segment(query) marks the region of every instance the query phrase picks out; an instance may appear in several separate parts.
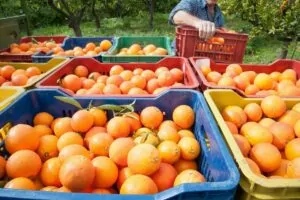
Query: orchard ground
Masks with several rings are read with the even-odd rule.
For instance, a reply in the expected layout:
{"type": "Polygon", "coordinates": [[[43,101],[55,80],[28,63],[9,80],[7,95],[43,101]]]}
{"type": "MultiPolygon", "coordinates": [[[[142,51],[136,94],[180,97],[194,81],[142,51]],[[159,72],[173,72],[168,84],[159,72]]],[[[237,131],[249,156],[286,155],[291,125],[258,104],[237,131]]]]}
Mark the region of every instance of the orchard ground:
{"type": "MultiPolygon", "coordinates": [[[[171,37],[173,40],[175,37],[175,28],[168,24],[168,14],[155,14],[154,19],[154,29],[150,31],[148,23],[148,16],[142,12],[141,14],[135,17],[115,18],[104,18],[101,22],[101,27],[99,31],[96,30],[94,21],[86,22],[82,22],[81,28],[84,36],[124,36],[161,36],[163,35],[171,37]]],[[[279,54],[282,43],[274,38],[267,36],[258,36],[254,37],[250,37],[247,46],[246,54],[244,58],[244,63],[270,63],[274,61],[279,54]]],[[[72,36],[74,35],[73,30],[66,25],[58,25],[56,26],[47,26],[34,29],[34,35],[67,35],[72,36]]],[[[236,31],[249,33],[251,30],[251,25],[235,17],[226,17],[226,28],[232,29],[236,31]]],[[[290,44],[288,58],[292,58],[293,52],[295,51],[293,58],[300,60],[300,43],[294,42],[290,44]]]]}

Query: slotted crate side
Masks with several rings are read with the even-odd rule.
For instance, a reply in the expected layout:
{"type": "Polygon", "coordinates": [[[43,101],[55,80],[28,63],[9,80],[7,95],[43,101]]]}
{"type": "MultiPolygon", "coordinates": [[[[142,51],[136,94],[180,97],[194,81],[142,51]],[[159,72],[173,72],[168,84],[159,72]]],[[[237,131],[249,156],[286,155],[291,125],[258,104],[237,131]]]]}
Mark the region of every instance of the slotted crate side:
{"type": "MultiPolygon", "coordinates": [[[[253,173],[246,161],[234,139],[221,114],[221,112],[225,107],[230,105],[234,105],[242,107],[250,103],[256,103],[260,104],[263,98],[244,98],[239,95],[231,90],[224,90],[213,89],[207,90],[204,93],[205,98],[222,133],[234,158],[237,163],[241,173],[240,187],[244,190],[240,189],[238,194],[237,199],[245,199],[249,200],[262,199],[268,200],[287,199],[299,199],[300,193],[300,184],[299,180],[295,179],[271,179],[263,178],[253,173]]],[[[288,109],[290,109],[296,104],[300,102],[300,98],[284,98],[288,109]]]]}
{"type": "MultiPolygon", "coordinates": [[[[178,105],[186,104],[192,107],[196,115],[193,130],[197,139],[200,143],[201,147],[201,153],[198,162],[199,169],[208,181],[204,183],[186,184],[172,188],[163,192],[153,195],[131,196],[133,195],[104,195],[68,193],[54,193],[34,191],[10,190],[4,189],[0,190],[0,197],[12,198],[16,199],[19,198],[58,199],[76,199],[83,198],[96,199],[109,197],[114,200],[123,199],[132,199],[136,198],[153,200],[156,199],[198,199],[199,197],[210,200],[225,200],[234,199],[236,188],[239,181],[239,174],[226,146],[220,135],[219,131],[202,94],[198,92],[190,90],[176,90],[167,92],[156,98],[151,99],[147,98],[142,99],[128,98],[117,99],[115,98],[75,98],[81,103],[83,107],[87,107],[92,99],[94,106],[105,104],[111,104],[122,105],[131,103],[136,100],[135,108],[138,113],[144,108],[148,106],[156,106],[166,113],[165,118],[171,120],[172,112],[178,105]]],[[[9,122],[14,125],[20,123],[27,123],[32,124],[32,120],[35,114],[42,111],[50,113],[56,117],[70,116],[78,110],[74,106],[62,102],[54,98],[56,96],[66,96],[66,94],[58,90],[40,90],[37,89],[26,92],[22,97],[18,98],[15,102],[0,113],[0,128],[9,122]]]]}
{"type": "Polygon", "coordinates": [[[200,39],[199,36],[198,30],[190,27],[183,27],[179,26],[181,27],[176,27],[176,55],[186,57],[198,56],[207,57],[213,59],[217,62],[223,62],[228,63],[235,62],[242,63],[244,54],[245,53],[246,45],[248,39],[248,35],[242,34],[233,33],[217,32],[214,37],[220,37],[224,38],[224,44],[220,45],[221,44],[210,44],[205,41],[200,39]]]}
{"type": "MultiPolygon", "coordinates": [[[[197,88],[199,85],[198,81],[187,59],[178,57],[167,57],[156,63],[101,63],[94,59],[78,58],[73,59],[63,65],[38,84],[37,87],[43,88],[44,87],[60,87],[56,81],[65,75],[73,73],[75,68],[79,65],[82,65],[87,67],[90,73],[93,72],[98,72],[105,75],[109,75],[109,72],[112,67],[117,64],[125,68],[123,69],[133,70],[137,68],[150,69],[154,71],[158,68],[162,66],[166,67],[170,69],[175,68],[181,69],[184,74],[184,86],[178,87],[173,88],[178,88],[193,89],[197,88]]],[[[147,95],[147,97],[152,97],[156,95],[147,95]]],[[[123,97],[125,95],[120,95],[123,97]]]]}
{"type": "MultiPolygon", "coordinates": [[[[77,46],[84,48],[87,43],[91,42],[95,43],[99,43],[104,40],[108,40],[111,41],[114,46],[115,41],[115,37],[71,37],[67,39],[66,39],[62,47],[65,51],[68,50],[70,50],[77,46]]],[[[41,52],[34,55],[32,57],[33,62],[37,63],[46,62],[52,58],[77,58],[74,56],[52,56],[53,52],[52,51],[46,54],[45,54],[41,52]]],[[[94,58],[100,61],[102,61],[102,57],[100,56],[105,52],[102,52],[95,56],[81,56],[78,58],[94,58]]]]}
{"type": "MultiPolygon", "coordinates": [[[[257,73],[264,73],[269,74],[276,71],[278,72],[282,72],[287,69],[293,69],[296,73],[298,78],[300,78],[300,61],[288,59],[280,59],[268,64],[240,64],[241,68],[242,66],[243,71],[253,71],[257,73]]],[[[197,61],[202,59],[206,59],[208,58],[200,57],[190,57],[189,60],[194,71],[196,71],[196,75],[200,85],[200,90],[204,91],[208,89],[231,89],[238,93],[239,94],[245,97],[260,97],[256,95],[246,95],[245,92],[237,88],[233,87],[228,87],[213,85],[209,83],[204,75],[200,69],[201,66],[197,65],[197,61]]],[[[210,60],[210,67],[212,71],[216,71],[222,74],[226,71],[228,64],[221,63],[217,63],[211,59],[210,60]]]]}
{"type": "Polygon", "coordinates": [[[169,37],[152,37],[146,36],[148,37],[118,37],[116,41],[117,41],[113,46],[110,51],[102,55],[102,58],[103,62],[114,62],[112,63],[120,62],[124,63],[125,62],[146,62],[150,63],[157,62],[166,57],[173,56],[176,54],[172,51],[171,42],[171,41],[169,37]],[[128,48],[135,43],[142,45],[154,44],[155,46],[164,48],[168,51],[168,55],[166,56],[120,56],[116,55],[122,47],[123,48],[128,48]]]}

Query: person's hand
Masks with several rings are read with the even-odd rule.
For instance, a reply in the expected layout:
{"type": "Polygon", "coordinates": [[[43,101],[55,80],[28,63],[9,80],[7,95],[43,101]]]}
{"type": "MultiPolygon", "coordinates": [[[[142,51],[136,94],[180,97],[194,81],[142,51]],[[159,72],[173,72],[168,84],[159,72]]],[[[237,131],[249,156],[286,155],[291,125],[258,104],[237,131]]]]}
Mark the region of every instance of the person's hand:
{"type": "Polygon", "coordinates": [[[216,30],[215,25],[214,23],[207,21],[203,20],[199,20],[195,25],[195,29],[196,27],[199,31],[199,37],[202,39],[207,40],[214,36],[216,30]]]}

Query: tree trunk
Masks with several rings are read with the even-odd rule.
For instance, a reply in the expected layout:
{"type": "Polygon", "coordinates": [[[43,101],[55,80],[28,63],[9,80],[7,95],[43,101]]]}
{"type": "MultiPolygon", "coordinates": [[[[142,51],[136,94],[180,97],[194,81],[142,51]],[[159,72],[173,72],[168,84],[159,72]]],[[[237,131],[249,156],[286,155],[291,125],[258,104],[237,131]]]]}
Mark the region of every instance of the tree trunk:
{"type": "Polygon", "coordinates": [[[95,21],[96,29],[97,33],[100,29],[100,21],[95,9],[96,0],[93,0],[92,7],[92,16],[93,14],[95,21]]]}
{"type": "Polygon", "coordinates": [[[29,17],[27,5],[25,0],[21,0],[21,6],[24,12],[25,16],[25,22],[27,34],[29,36],[33,35],[32,34],[32,33],[29,17]]]}
{"type": "Polygon", "coordinates": [[[283,45],[281,49],[281,51],[279,55],[279,59],[286,59],[288,54],[288,49],[290,42],[289,41],[285,41],[284,40],[283,45]]]}
{"type": "Polygon", "coordinates": [[[149,11],[150,17],[149,22],[149,26],[151,30],[154,28],[153,20],[154,16],[154,2],[153,1],[155,0],[148,0],[149,11]]]}
{"type": "Polygon", "coordinates": [[[72,21],[74,22],[69,23],[69,27],[72,28],[76,37],[82,37],[82,32],[80,26],[80,22],[77,22],[77,20],[72,21]]]}

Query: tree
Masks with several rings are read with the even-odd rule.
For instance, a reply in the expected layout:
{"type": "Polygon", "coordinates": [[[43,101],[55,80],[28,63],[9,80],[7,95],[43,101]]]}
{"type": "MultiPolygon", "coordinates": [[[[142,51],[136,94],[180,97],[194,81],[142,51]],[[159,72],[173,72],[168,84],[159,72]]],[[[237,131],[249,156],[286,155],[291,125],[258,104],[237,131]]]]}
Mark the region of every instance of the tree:
{"type": "Polygon", "coordinates": [[[276,37],[283,45],[279,57],[282,58],[286,58],[288,51],[288,47],[290,43],[294,40],[300,40],[300,0],[238,0],[227,0],[221,2],[223,10],[224,10],[229,14],[235,14],[239,16],[244,20],[250,22],[253,26],[252,33],[250,33],[254,35],[265,34],[276,37]]]}
{"type": "Polygon", "coordinates": [[[96,30],[99,31],[100,29],[100,23],[99,16],[98,16],[95,8],[96,6],[96,0],[92,0],[92,15],[93,15],[95,20],[96,30]]]}
{"type": "Polygon", "coordinates": [[[148,8],[149,16],[149,25],[150,29],[153,29],[154,27],[153,21],[154,19],[154,14],[155,0],[144,0],[144,2],[148,8]]]}
{"type": "Polygon", "coordinates": [[[80,26],[83,17],[86,10],[90,5],[91,7],[91,1],[89,0],[67,0],[69,1],[63,0],[48,0],[49,5],[58,13],[62,15],[66,20],[68,22],[68,26],[73,29],[74,32],[76,36],[80,37],[82,36],[82,32],[80,26]]]}

